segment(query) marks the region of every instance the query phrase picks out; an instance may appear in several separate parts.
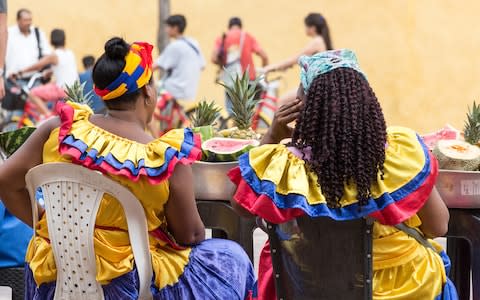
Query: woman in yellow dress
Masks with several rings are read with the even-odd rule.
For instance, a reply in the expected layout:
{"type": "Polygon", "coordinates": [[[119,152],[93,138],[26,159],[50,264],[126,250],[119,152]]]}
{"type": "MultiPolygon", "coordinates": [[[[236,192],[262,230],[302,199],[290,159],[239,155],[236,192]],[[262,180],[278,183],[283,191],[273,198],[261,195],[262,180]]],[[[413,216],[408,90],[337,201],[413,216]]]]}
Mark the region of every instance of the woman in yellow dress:
{"type": "MultiPolygon", "coordinates": [[[[96,93],[104,100],[108,110],[107,115],[93,115],[88,106],[67,102],[58,106],[59,118],[51,119],[37,129],[21,148],[10,157],[0,168],[0,195],[9,211],[28,224],[32,224],[30,201],[25,185],[25,175],[30,168],[43,163],[56,162],[69,162],[100,171],[131,190],[144,207],[150,236],[150,250],[154,274],[151,290],[155,299],[249,299],[254,283],[253,268],[247,255],[240,246],[230,241],[217,239],[205,240],[204,226],[198,214],[194,197],[192,171],[189,165],[201,157],[200,139],[188,129],[174,130],[156,140],[146,132],[146,126],[151,120],[157,97],[152,78],[152,46],[147,43],[134,43],[130,45],[120,38],[113,38],[105,43],[105,53],[100,57],[93,70],[93,79],[96,93]]],[[[121,207],[113,197],[104,195],[97,215],[94,234],[97,273],[96,278],[102,285],[106,299],[136,299],[138,295],[138,281],[127,231],[127,223],[121,207]]],[[[37,235],[31,240],[26,257],[26,299],[53,299],[57,272],[47,230],[46,217],[43,211],[36,229],[37,235]]]]}
{"type": "MultiPolygon", "coordinates": [[[[455,288],[448,278],[449,259],[439,245],[428,239],[444,235],[447,231],[449,215],[448,210],[434,187],[438,171],[437,161],[430,153],[420,137],[411,129],[400,127],[387,128],[380,105],[357,61],[355,54],[349,50],[335,50],[319,53],[310,57],[304,56],[300,58],[301,82],[296,101],[280,108],[270,129],[263,141],[263,145],[240,157],[239,166],[230,172],[230,177],[238,186],[232,205],[244,216],[257,215],[277,225],[303,215],[314,217],[328,217],[340,221],[368,217],[373,219],[373,300],[457,299],[455,288]],[[292,138],[288,145],[278,144],[285,138],[292,138]],[[296,124],[294,129],[286,125],[295,120],[296,124]]],[[[259,270],[259,299],[275,299],[269,255],[262,255],[259,270]]],[[[269,252],[267,244],[265,253],[269,252]]]]}

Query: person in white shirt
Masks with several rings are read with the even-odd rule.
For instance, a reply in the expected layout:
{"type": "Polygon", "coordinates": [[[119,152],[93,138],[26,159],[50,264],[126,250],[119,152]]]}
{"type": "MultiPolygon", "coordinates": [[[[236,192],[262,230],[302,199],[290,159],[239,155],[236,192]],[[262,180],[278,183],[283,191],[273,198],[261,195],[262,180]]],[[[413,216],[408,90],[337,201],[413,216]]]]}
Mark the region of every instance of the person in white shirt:
{"type": "Polygon", "coordinates": [[[154,66],[154,70],[161,69],[163,73],[163,87],[177,100],[191,101],[195,100],[197,89],[199,82],[201,73],[205,66],[205,61],[197,40],[183,36],[186,25],[186,18],[182,15],[172,15],[166,21],[166,29],[167,33],[172,40],[167,46],[161,54],[154,66]]]}
{"type": "MultiPolygon", "coordinates": [[[[49,46],[44,33],[40,30],[32,25],[32,13],[27,9],[20,9],[17,13],[17,24],[8,29],[8,38],[5,63],[6,65],[6,73],[7,77],[37,62],[42,56],[46,56],[51,54],[51,49],[49,46]]],[[[24,74],[28,76],[31,74],[24,74]]]]}
{"type": "Polygon", "coordinates": [[[41,70],[51,64],[53,73],[54,81],[48,84],[31,89],[30,94],[30,100],[36,104],[42,114],[48,115],[49,111],[44,102],[49,102],[53,103],[66,97],[65,90],[64,92],[65,87],[73,84],[78,78],[77,67],[75,57],[72,51],[65,48],[65,41],[66,39],[64,30],[60,29],[54,29],[51,33],[51,43],[54,48],[54,52],[51,54],[42,58],[36,63],[18,72],[18,77],[24,77],[23,74],[41,70]]]}

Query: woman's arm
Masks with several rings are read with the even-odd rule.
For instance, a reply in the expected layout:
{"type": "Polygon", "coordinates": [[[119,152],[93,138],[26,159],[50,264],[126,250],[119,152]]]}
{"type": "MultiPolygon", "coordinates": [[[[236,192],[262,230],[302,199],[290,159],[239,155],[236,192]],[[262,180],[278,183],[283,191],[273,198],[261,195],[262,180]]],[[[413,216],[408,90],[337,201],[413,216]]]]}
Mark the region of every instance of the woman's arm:
{"type": "Polygon", "coordinates": [[[9,211],[11,213],[24,222],[31,226],[32,222],[31,201],[26,187],[25,178],[26,173],[32,168],[42,163],[43,146],[49,136],[52,129],[59,126],[60,122],[58,118],[53,118],[39,127],[15,153],[0,166],[0,197],[9,211]]]}
{"type": "Polygon", "coordinates": [[[259,49],[256,53],[261,59],[262,63],[262,67],[266,67],[268,64],[268,57],[266,53],[263,49],[259,49]]]}
{"type": "Polygon", "coordinates": [[[45,56],[42,58],[36,63],[20,71],[19,73],[27,73],[35,71],[38,71],[49,65],[56,65],[58,62],[58,57],[54,54],[50,54],[52,55],[45,56]]]}
{"type": "Polygon", "coordinates": [[[325,51],[326,49],[325,44],[324,46],[323,40],[321,46],[318,40],[314,39],[308,43],[306,47],[302,49],[299,53],[279,63],[270,65],[264,68],[264,72],[267,73],[273,71],[282,71],[287,69],[297,64],[299,58],[304,55],[310,56],[318,52],[325,51]]]}
{"type": "Polygon", "coordinates": [[[195,200],[193,187],[194,183],[193,173],[191,167],[180,164],[178,164],[169,180],[170,194],[169,199],[165,207],[167,221],[168,223],[168,227],[177,242],[182,245],[194,245],[202,242],[205,238],[205,227],[199,215],[195,200]]]}
{"type": "Polygon", "coordinates": [[[449,215],[448,209],[436,188],[434,188],[427,201],[418,214],[422,222],[422,224],[420,228],[427,237],[432,238],[443,236],[447,233],[448,229],[449,215]]]}

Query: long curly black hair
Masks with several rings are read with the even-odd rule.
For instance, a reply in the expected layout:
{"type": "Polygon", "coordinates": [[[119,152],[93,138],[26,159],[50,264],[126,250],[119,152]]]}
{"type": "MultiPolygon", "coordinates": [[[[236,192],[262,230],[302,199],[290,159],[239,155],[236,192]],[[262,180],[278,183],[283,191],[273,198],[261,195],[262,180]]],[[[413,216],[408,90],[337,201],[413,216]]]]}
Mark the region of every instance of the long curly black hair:
{"type": "Polygon", "coordinates": [[[349,68],[339,68],[318,76],[312,83],[305,97],[305,104],[295,128],[291,144],[300,149],[311,148],[311,156],[307,163],[308,168],[317,174],[319,184],[329,207],[339,207],[344,193],[345,185],[356,185],[358,202],[362,207],[371,196],[371,184],[378,180],[379,173],[383,179],[383,167],[385,159],[386,127],[384,116],[380,105],[374,93],[366,79],[358,72],[349,68]]]}

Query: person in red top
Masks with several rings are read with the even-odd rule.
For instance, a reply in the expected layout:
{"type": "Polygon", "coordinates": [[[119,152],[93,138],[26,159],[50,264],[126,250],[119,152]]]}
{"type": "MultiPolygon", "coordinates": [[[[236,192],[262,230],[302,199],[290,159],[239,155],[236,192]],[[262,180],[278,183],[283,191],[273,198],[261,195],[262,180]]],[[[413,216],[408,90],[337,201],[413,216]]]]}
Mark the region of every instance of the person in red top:
{"type": "MultiPolygon", "coordinates": [[[[240,18],[236,17],[232,17],[229,21],[228,27],[228,31],[216,39],[214,50],[211,59],[213,63],[219,65],[223,74],[219,79],[228,84],[229,79],[229,75],[235,76],[237,74],[242,74],[248,69],[251,81],[255,80],[256,75],[256,71],[253,60],[253,54],[258,55],[262,61],[262,66],[268,65],[268,59],[267,55],[253,36],[242,29],[242,22],[240,18]],[[227,72],[223,72],[224,68],[227,72]]],[[[231,106],[227,96],[226,107],[229,112],[231,106]]]]}

